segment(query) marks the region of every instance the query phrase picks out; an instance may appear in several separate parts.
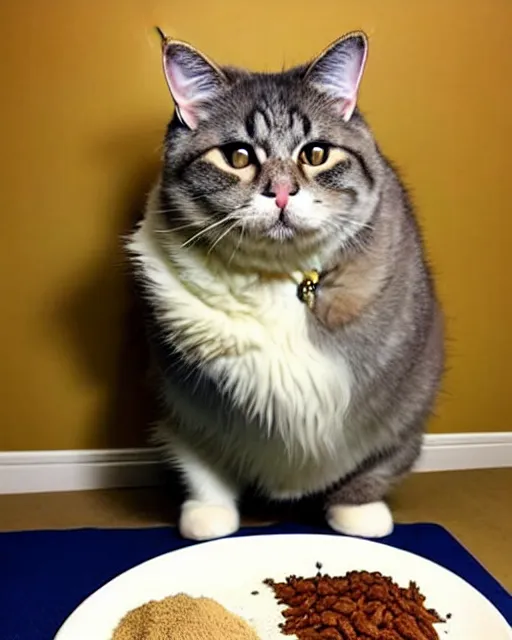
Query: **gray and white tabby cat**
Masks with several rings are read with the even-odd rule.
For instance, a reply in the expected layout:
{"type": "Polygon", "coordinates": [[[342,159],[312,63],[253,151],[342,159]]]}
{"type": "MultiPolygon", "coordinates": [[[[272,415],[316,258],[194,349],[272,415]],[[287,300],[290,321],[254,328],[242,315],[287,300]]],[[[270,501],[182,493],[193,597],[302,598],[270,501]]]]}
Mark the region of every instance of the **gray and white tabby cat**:
{"type": "Polygon", "coordinates": [[[355,105],[367,53],[367,39],[363,33],[352,33],[331,44],[314,62],[282,73],[264,74],[219,67],[189,44],[166,39],[163,50],[165,75],[176,109],[165,138],[163,171],[150,196],[144,220],[130,239],[129,249],[148,307],[149,338],[157,364],[165,413],[156,435],[168,460],[180,470],[189,496],[181,509],[180,530],[185,537],[199,540],[229,535],[239,527],[238,497],[249,487],[276,501],[317,495],[325,504],[327,521],[335,531],[373,538],[391,533],[393,519],[384,499],[390,488],[410,471],[420,452],[425,422],[433,404],[443,370],[443,323],[417,225],[407,195],[355,105]],[[297,283],[309,270],[317,270],[321,279],[309,306],[298,300],[297,283]]]}

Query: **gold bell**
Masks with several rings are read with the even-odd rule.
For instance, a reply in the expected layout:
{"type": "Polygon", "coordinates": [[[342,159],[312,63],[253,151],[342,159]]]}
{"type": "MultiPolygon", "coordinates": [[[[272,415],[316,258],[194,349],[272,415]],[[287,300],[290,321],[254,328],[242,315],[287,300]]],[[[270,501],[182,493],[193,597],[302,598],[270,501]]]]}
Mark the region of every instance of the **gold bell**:
{"type": "Polygon", "coordinates": [[[297,293],[299,300],[307,305],[309,309],[312,309],[315,301],[316,291],[319,281],[319,273],[314,270],[303,274],[303,279],[298,286],[297,293]]]}

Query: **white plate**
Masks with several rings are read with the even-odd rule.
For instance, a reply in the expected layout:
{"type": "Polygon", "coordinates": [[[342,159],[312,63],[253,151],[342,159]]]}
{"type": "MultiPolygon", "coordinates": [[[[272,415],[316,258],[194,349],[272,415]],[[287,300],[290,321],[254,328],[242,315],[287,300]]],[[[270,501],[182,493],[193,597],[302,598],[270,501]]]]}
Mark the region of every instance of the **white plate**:
{"type": "Polygon", "coordinates": [[[261,583],[267,577],[280,580],[291,574],[310,576],[316,573],[315,563],[322,562],[325,573],[339,575],[351,570],[379,571],[394,578],[401,586],[408,586],[409,580],[415,580],[427,598],[427,607],[436,609],[441,615],[453,614],[448,622],[438,627],[440,638],[448,640],[512,640],[512,631],[504,618],[481,594],[455,574],[421,557],[384,545],[359,539],[325,535],[297,535],[246,537],[220,540],[189,547],[154,558],[122,574],[101,588],[81,604],[62,626],[54,640],[110,640],[113,630],[126,612],[152,599],[159,599],[181,592],[196,596],[210,596],[250,622],[263,640],[286,640],[277,627],[283,619],[270,589],[261,583]]]}

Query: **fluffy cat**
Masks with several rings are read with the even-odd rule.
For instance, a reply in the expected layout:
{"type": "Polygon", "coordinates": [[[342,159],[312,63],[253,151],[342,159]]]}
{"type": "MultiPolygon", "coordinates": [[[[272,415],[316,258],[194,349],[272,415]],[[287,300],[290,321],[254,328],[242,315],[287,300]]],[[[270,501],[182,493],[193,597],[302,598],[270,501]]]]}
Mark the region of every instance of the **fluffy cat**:
{"type": "Polygon", "coordinates": [[[312,63],[283,72],[265,74],[220,67],[188,44],[166,39],[163,48],[164,72],[176,109],[166,135],[161,176],[149,198],[144,220],[130,239],[128,247],[148,310],[148,337],[155,359],[165,413],[156,434],[166,458],[181,472],[188,496],[181,509],[180,530],[185,537],[200,540],[229,535],[239,527],[237,499],[251,486],[273,501],[315,495],[325,504],[327,522],[338,532],[376,538],[390,533],[394,522],[384,499],[390,488],[410,471],[420,452],[425,422],[431,410],[443,370],[443,323],[417,224],[399,177],[381,153],[355,102],[367,55],[367,37],[353,32],[333,43],[312,63]],[[297,283],[312,269],[320,278],[306,304],[297,296],[297,283]]]}

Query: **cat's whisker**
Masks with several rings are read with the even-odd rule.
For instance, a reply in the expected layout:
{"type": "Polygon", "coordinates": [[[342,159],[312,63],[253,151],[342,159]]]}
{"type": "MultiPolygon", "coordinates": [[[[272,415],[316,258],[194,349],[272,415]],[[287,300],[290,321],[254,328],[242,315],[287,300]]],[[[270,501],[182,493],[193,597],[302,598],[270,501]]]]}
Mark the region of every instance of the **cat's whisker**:
{"type": "Polygon", "coordinates": [[[174,220],[189,220],[191,216],[183,215],[177,215],[175,216],[174,214],[184,214],[183,209],[153,209],[154,213],[163,215],[168,214],[173,214],[173,221],[174,220]]]}
{"type": "Polygon", "coordinates": [[[374,228],[374,226],[370,224],[360,223],[353,223],[352,226],[355,230],[359,230],[364,229],[373,230],[374,228]]]}
{"type": "Polygon", "coordinates": [[[242,224],[238,240],[230,257],[227,264],[228,268],[230,266],[235,256],[235,255],[239,249],[242,242],[243,237],[245,230],[245,221],[242,220],[242,224]]]}
{"type": "Polygon", "coordinates": [[[221,242],[224,237],[225,237],[238,225],[239,221],[237,218],[234,223],[218,237],[214,243],[212,244],[207,253],[207,255],[210,255],[215,247],[216,246],[221,242]]]}
{"type": "Polygon", "coordinates": [[[337,218],[329,221],[335,224],[340,222],[360,227],[368,227],[373,228],[373,224],[370,222],[366,222],[355,219],[347,215],[337,215],[337,218]]]}
{"type": "Polygon", "coordinates": [[[214,190],[199,194],[195,196],[187,195],[186,202],[192,202],[207,198],[207,197],[212,196],[225,190],[225,188],[220,188],[214,190]]]}
{"type": "MultiPolygon", "coordinates": [[[[187,197],[187,201],[183,205],[167,207],[157,208],[152,209],[153,212],[157,214],[171,214],[178,213],[182,214],[186,213],[186,207],[190,202],[194,202],[203,199],[208,195],[214,195],[218,191],[214,191],[207,194],[193,197],[187,197]]],[[[186,216],[181,216],[186,219],[186,216]]]]}
{"type": "MultiPolygon", "coordinates": [[[[182,249],[188,246],[205,234],[219,226],[228,222],[232,218],[232,214],[228,214],[228,215],[221,219],[202,229],[197,233],[183,243],[180,247],[182,249]]],[[[239,222],[237,220],[235,224],[239,222]]]]}
{"type": "Polygon", "coordinates": [[[168,234],[192,227],[196,227],[196,228],[201,225],[197,222],[194,222],[183,225],[181,225],[177,227],[170,227],[167,229],[154,229],[154,232],[160,234],[168,235],[168,234]]]}

